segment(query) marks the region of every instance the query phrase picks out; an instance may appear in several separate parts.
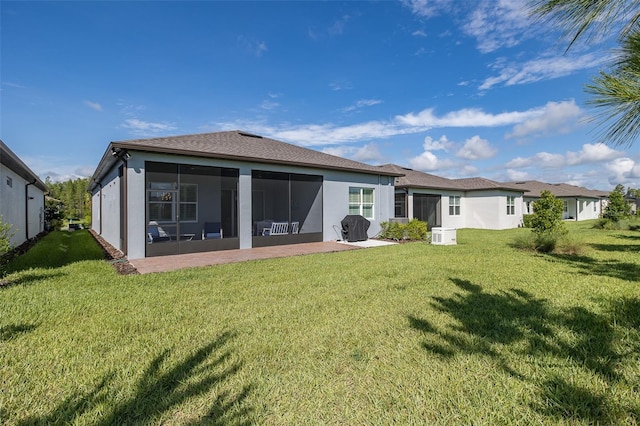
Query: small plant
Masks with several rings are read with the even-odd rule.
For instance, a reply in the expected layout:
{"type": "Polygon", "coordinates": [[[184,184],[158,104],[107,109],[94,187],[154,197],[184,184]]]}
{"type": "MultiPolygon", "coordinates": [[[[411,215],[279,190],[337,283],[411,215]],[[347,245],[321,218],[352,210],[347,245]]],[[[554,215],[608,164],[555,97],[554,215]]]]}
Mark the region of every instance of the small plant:
{"type": "Polygon", "coordinates": [[[427,233],[427,223],[414,218],[409,221],[408,223],[404,224],[397,222],[382,222],[381,227],[380,238],[397,241],[406,240],[414,241],[425,240],[427,233]]]}
{"type": "Polygon", "coordinates": [[[563,202],[555,197],[550,191],[545,190],[541,192],[541,197],[538,201],[534,202],[534,212],[530,218],[530,226],[534,235],[534,242],[535,250],[546,253],[551,252],[555,249],[559,238],[567,234],[568,231],[562,219],[563,207],[563,202]]]}

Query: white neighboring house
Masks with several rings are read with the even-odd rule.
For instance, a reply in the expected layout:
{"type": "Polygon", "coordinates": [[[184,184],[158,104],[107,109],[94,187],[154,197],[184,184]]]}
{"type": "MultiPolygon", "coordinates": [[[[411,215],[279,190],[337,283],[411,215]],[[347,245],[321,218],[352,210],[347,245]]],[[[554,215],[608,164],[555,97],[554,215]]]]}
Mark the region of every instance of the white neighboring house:
{"type": "Polygon", "coordinates": [[[395,218],[419,219],[427,222],[428,229],[435,227],[454,228],[507,229],[518,227],[522,225],[523,192],[527,191],[510,184],[500,183],[485,178],[449,179],[392,164],[379,166],[385,170],[404,175],[396,178],[395,185],[395,218]]]}
{"type": "Polygon", "coordinates": [[[533,203],[540,199],[541,191],[548,190],[556,197],[564,202],[563,220],[573,220],[577,221],[595,219],[599,218],[602,214],[608,200],[609,192],[589,189],[563,183],[553,184],[533,180],[529,181],[510,182],[510,185],[521,188],[529,192],[525,193],[523,209],[524,214],[533,214],[533,203]]]}
{"type": "Polygon", "coordinates": [[[3,223],[11,224],[13,235],[11,241],[11,246],[17,246],[44,231],[44,217],[45,195],[48,190],[46,186],[32,170],[28,168],[18,156],[10,150],[6,144],[0,140],[0,213],[3,223]]]}

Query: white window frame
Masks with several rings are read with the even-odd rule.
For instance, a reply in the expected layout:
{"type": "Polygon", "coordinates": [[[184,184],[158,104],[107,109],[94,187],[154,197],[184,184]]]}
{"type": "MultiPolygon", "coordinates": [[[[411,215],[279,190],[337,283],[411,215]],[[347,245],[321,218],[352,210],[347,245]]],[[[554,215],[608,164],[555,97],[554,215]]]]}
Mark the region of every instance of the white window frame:
{"type": "Polygon", "coordinates": [[[515,196],[508,196],[506,197],[507,205],[506,203],[507,210],[507,214],[508,216],[513,215],[515,215],[515,196]]]}
{"type": "Polygon", "coordinates": [[[150,182],[147,194],[147,204],[171,204],[171,220],[160,220],[157,218],[150,217],[149,220],[164,224],[177,222],[178,208],[183,205],[196,205],[196,217],[186,220],[181,218],[180,223],[196,223],[198,220],[198,185],[193,183],[184,183],[180,184],[180,189],[176,189],[172,183],[158,182],[150,182]],[[180,200],[180,206],[176,205],[180,190],[187,186],[195,186],[195,193],[196,197],[195,201],[184,201],[180,200]],[[151,193],[157,193],[155,192],[171,194],[169,201],[151,201],[150,198],[151,193]]]}
{"type": "Polygon", "coordinates": [[[449,216],[460,216],[461,214],[461,196],[459,195],[450,195],[449,198],[449,216]]]}
{"type": "Polygon", "coordinates": [[[348,208],[349,214],[357,214],[361,215],[367,219],[375,219],[375,192],[374,188],[360,187],[349,187],[349,204],[348,208]],[[370,193],[371,195],[371,202],[365,202],[364,199],[365,192],[370,193]],[[357,194],[357,201],[352,200],[352,194],[357,194]],[[370,215],[365,214],[368,211],[370,211],[370,215]],[[366,207],[370,207],[370,210],[364,208],[366,207]],[[354,213],[357,208],[358,213],[354,213]]]}

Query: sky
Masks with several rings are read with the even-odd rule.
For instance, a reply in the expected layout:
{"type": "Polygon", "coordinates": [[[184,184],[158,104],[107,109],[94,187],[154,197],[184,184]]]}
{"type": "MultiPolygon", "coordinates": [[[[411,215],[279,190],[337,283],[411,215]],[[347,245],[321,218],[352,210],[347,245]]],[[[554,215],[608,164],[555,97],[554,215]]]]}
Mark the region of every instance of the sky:
{"type": "Polygon", "coordinates": [[[594,125],[584,85],[611,61],[615,41],[612,37],[577,44],[567,51],[568,42],[556,29],[529,17],[526,0],[464,0],[233,2],[201,1],[1,1],[0,8],[0,138],[41,178],[57,181],[92,175],[110,141],[233,130],[242,130],[370,164],[394,164],[449,178],[482,177],[501,182],[530,180],[586,186],[591,189],[612,190],[617,184],[640,189],[640,141],[627,148],[599,143],[602,129],[594,125]]]}

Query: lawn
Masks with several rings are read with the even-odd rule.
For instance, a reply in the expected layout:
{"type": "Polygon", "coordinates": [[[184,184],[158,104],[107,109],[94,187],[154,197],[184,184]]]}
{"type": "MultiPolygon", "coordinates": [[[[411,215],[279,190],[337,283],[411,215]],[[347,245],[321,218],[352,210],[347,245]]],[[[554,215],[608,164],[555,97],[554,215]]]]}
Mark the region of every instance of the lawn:
{"type": "Polygon", "coordinates": [[[640,424],[640,231],[594,231],[591,223],[569,223],[572,235],[584,242],[587,250],[579,256],[537,254],[514,249],[512,240],[527,229],[502,231],[458,230],[456,247],[414,243],[334,253],[247,262],[158,274],[121,276],[99,256],[87,231],[50,233],[3,279],[13,284],[0,289],[0,423],[24,425],[31,424],[278,424],[588,424],[640,424]]]}

